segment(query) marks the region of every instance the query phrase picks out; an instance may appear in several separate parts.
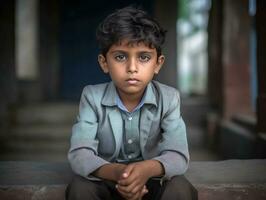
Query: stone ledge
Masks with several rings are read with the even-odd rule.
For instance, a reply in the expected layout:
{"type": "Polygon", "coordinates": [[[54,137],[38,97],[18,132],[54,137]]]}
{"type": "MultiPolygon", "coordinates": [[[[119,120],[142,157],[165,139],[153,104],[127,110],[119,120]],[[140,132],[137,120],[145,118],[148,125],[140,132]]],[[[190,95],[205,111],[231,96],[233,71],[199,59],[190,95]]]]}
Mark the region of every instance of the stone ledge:
{"type": "Polygon", "coordinates": [[[266,199],[266,159],[253,159],[249,160],[229,160],[213,162],[191,162],[190,168],[187,170],[186,176],[197,189],[198,191],[198,195],[200,200],[223,200],[228,199],[233,200],[237,200],[241,199],[246,200],[261,200],[266,199]]]}
{"type": "Polygon", "coordinates": [[[212,162],[214,161],[197,162],[195,161],[190,163],[190,166],[185,176],[194,184],[212,184],[210,185],[219,184],[251,184],[255,183],[257,184],[261,183],[262,184],[266,184],[266,159],[251,159],[247,160],[230,160],[218,161],[212,162]]]}
{"type": "Polygon", "coordinates": [[[57,185],[1,185],[0,188],[0,199],[3,200],[64,200],[64,192],[66,188],[66,184],[59,184],[57,185]]]}
{"type": "Polygon", "coordinates": [[[220,184],[216,185],[202,184],[201,185],[195,184],[196,189],[197,187],[199,200],[241,200],[265,200],[266,198],[266,184],[246,184],[242,185],[228,184],[220,184]]]}
{"type": "Polygon", "coordinates": [[[0,161],[0,187],[5,186],[11,186],[16,185],[14,186],[37,185],[60,185],[68,183],[71,179],[72,173],[69,164],[65,162],[41,162],[19,161],[0,161]]]}
{"type": "MultiPolygon", "coordinates": [[[[198,190],[199,198],[201,200],[222,200],[226,199],[239,200],[237,199],[249,200],[253,199],[260,200],[266,199],[266,159],[260,160],[230,160],[214,162],[191,162],[189,169],[185,175],[198,190]]],[[[72,173],[68,164],[63,162],[59,163],[27,162],[23,161],[13,162],[0,162],[0,200],[25,200],[29,199],[34,200],[64,200],[64,192],[67,184],[71,179],[72,173]]]]}

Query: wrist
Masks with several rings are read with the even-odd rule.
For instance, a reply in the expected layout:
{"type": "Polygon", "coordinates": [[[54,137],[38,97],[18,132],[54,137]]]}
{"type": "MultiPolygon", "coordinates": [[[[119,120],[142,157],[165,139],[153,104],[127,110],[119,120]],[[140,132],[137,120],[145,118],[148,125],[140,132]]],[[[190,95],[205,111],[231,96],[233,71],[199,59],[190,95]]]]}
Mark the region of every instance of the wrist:
{"type": "Polygon", "coordinates": [[[146,168],[146,171],[150,178],[152,177],[163,176],[164,172],[164,168],[162,164],[160,164],[162,163],[156,160],[151,160],[153,159],[149,160],[143,161],[147,163],[145,164],[146,168]]]}
{"type": "Polygon", "coordinates": [[[109,163],[102,166],[96,170],[95,171],[93,174],[95,176],[100,178],[109,180],[114,181],[118,181],[123,171],[126,166],[127,165],[116,163],[109,163]]]}
{"type": "Polygon", "coordinates": [[[126,166],[125,164],[115,163],[113,165],[114,171],[113,169],[114,175],[114,180],[112,181],[118,182],[121,178],[123,172],[126,167],[126,166]]]}

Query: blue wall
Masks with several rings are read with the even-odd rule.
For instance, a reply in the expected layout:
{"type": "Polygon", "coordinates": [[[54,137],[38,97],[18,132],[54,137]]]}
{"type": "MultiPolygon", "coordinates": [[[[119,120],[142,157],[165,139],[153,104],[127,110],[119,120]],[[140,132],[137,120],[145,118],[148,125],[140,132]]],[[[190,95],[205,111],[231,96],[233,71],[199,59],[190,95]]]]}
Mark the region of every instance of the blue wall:
{"type": "Polygon", "coordinates": [[[112,1],[104,0],[90,1],[86,0],[68,1],[61,0],[60,5],[61,9],[60,20],[60,70],[60,94],[63,99],[74,100],[79,100],[83,87],[88,84],[95,84],[109,81],[109,77],[102,72],[97,62],[98,50],[95,35],[95,30],[99,23],[103,20],[105,16],[117,9],[131,4],[140,5],[150,13],[152,10],[152,0],[132,1],[134,0],[120,0],[112,1]]]}

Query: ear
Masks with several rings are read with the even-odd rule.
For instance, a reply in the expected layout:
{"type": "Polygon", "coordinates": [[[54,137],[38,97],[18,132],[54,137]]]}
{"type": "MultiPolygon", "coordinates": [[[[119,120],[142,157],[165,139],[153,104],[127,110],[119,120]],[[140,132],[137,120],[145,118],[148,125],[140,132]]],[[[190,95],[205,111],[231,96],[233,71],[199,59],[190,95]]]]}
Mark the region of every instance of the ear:
{"type": "Polygon", "coordinates": [[[158,74],[160,70],[164,63],[165,59],[164,55],[160,55],[157,60],[156,66],[154,72],[156,74],[158,74]]]}
{"type": "Polygon", "coordinates": [[[98,62],[100,66],[104,73],[108,73],[109,71],[106,58],[101,54],[99,54],[98,57],[98,62]]]}

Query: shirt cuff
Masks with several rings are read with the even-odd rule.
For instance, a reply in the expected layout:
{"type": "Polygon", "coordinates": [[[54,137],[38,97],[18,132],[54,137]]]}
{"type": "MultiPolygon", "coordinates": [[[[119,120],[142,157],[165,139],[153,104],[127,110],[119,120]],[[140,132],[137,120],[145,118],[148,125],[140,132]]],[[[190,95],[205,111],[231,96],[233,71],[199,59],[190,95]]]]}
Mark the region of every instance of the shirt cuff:
{"type": "Polygon", "coordinates": [[[180,175],[184,174],[188,168],[188,165],[189,161],[181,154],[177,152],[171,151],[164,151],[161,155],[153,158],[153,160],[157,160],[158,161],[163,165],[165,174],[164,175],[162,179],[165,180],[170,180],[173,176],[180,175]]]}
{"type": "Polygon", "coordinates": [[[72,169],[75,173],[87,178],[90,174],[100,167],[104,165],[109,163],[109,162],[95,155],[93,151],[89,149],[84,148],[82,149],[74,150],[68,154],[68,159],[70,163],[72,169]]]}

